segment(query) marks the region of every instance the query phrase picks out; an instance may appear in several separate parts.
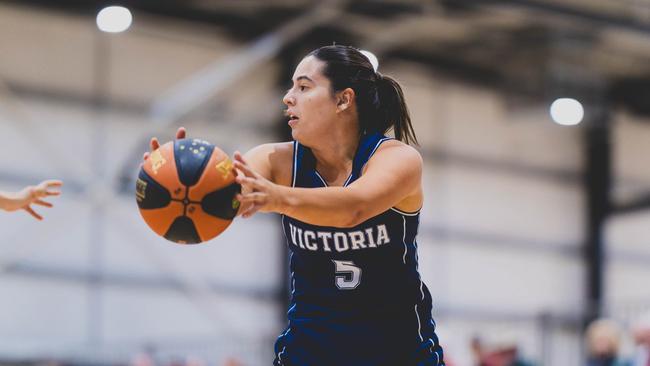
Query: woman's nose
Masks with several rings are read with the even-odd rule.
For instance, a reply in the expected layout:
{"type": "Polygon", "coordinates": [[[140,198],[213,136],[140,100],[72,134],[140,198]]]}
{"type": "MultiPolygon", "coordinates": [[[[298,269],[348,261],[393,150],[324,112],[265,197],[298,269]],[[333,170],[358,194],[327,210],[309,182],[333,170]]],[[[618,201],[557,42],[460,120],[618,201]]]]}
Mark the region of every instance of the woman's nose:
{"type": "Polygon", "coordinates": [[[295,99],[292,95],[291,97],[291,92],[287,92],[284,96],[283,99],[283,103],[288,106],[294,106],[295,104],[295,99]]]}

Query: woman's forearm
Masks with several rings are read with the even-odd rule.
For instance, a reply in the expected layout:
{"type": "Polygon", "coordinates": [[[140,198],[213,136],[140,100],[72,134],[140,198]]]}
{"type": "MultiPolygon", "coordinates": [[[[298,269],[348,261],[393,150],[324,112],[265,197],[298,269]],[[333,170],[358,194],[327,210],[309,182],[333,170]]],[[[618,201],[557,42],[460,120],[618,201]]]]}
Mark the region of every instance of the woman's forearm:
{"type": "Polygon", "coordinates": [[[279,209],[280,213],[310,224],[322,226],[345,227],[352,227],[363,221],[363,200],[356,194],[355,190],[348,187],[302,188],[283,187],[279,187],[281,200],[279,209]]]}

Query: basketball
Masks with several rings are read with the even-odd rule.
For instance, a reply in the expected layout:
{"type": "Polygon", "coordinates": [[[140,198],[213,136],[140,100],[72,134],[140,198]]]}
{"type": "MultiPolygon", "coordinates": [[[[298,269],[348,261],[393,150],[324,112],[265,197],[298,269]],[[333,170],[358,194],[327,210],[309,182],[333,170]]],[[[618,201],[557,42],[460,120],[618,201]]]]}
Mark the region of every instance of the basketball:
{"type": "Polygon", "coordinates": [[[151,153],[140,169],[136,185],[136,198],[140,214],[151,229],[159,235],[173,242],[181,244],[194,244],[207,241],[217,236],[229,226],[238,211],[239,203],[235,198],[241,187],[235,181],[235,172],[230,159],[226,153],[208,142],[198,139],[181,139],[166,143],[151,153]]]}

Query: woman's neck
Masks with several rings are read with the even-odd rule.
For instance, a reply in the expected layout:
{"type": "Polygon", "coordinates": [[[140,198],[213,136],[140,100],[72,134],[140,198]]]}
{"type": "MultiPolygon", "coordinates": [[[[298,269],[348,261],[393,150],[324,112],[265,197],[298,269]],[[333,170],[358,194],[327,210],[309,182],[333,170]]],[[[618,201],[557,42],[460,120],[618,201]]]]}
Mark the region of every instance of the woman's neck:
{"type": "Polygon", "coordinates": [[[333,131],[333,136],[321,139],[320,143],[312,147],[311,150],[316,160],[316,169],[330,185],[342,185],[352,170],[352,164],[359,142],[359,135],[356,129],[353,131],[349,130],[345,131],[333,131]]]}

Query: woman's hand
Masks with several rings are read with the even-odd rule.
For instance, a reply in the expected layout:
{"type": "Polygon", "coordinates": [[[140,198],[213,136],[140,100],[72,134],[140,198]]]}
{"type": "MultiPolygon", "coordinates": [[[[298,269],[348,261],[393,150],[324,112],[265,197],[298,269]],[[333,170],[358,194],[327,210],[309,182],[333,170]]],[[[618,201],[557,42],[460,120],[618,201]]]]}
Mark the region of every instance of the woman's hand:
{"type": "Polygon", "coordinates": [[[4,197],[3,208],[8,211],[15,211],[21,209],[25,210],[38,220],[42,220],[44,218],[34,211],[31,206],[33,204],[40,205],[46,207],[54,207],[51,203],[44,201],[43,198],[51,196],[57,196],[61,193],[59,189],[63,184],[60,180],[46,180],[34,186],[28,186],[19,191],[19,192],[8,194],[4,197]]]}
{"type": "MultiPolygon", "coordinates": [[[[238,214],[244,217],[249,217],[258,211],[267,212],[272,211],[276,211],[280,200],[279,194],[275,193],[279,187],[266,179],[253,170],[244,159],[240,152],[235,152],[234,157],[234,165],[237,175],[236,182],[242,185],[242,193],[236,196],[241,204],[238,214]]],[[[147,160],[152,152],[160,147],[159,141],[156,137],[152,137],[150,141],[150,151],[144,153],[143,160],[147,160]]],[[[187,131],[184,127],[180,127],[176,133],[176,139],[181,139],[186,138],[187,131]]]]}
{"type": "Polygon", "coordinates": [[[280,212],[283,196],[281,192],[282,187],[268,180],[252,169],[244,159],[241,153],[235,151],[234,156],[234,166],[237,172],[236,182],[242,186],[242,192],[235,197],[243,204],[240,212],[243,218],[250,217],[258,211],[265,212],[280,212]]]}
{"type": "MultiPolygon", "coordinates": [[[[143,156],[143,160],[147,160],[149,157],[151,152],[152,152],[160,147],[159,141],[156,137],[152,137],[150,141],[150,152],[145,152],[143,156]]],[[[179,127],[176,133],[176,139],[182,139],[186,137],[186,129],[183,127],[179,127]]]]}

